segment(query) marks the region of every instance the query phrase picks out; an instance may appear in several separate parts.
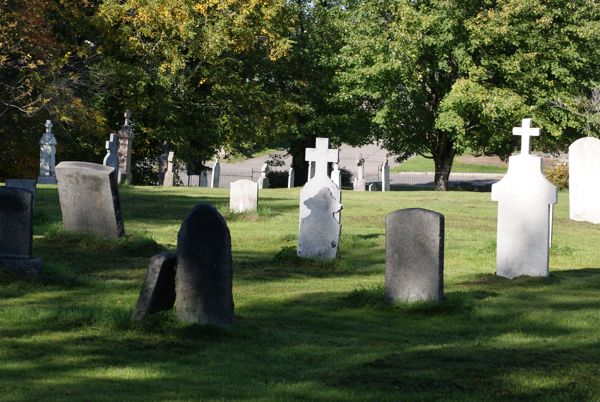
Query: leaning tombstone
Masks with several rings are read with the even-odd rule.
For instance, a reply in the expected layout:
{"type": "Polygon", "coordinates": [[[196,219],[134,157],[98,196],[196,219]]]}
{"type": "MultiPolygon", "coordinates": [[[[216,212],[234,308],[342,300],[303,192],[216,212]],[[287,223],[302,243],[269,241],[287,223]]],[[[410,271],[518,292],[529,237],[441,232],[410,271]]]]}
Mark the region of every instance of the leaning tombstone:
{"type": "Polygon", "coordinates": [[[264,163],[261,168],[261,175],[258,180],[258,188],[260,189],[264,189],[269,188],[270,184],[269,180],[267,176],[269,170],[268,165],[267,163],[264,163]]]}
{"type": "Polygon", "coordinates": [[[118,129],[118,144],[119,142],[118,153],[119,168],[117,176],[118,183],[123,184],[121,183],[131,184],[132,176],[131,170],[132,146],[133,139],[135,136],[131,123],[131,117],[132,115],[130,110],[126,110],[124,114],[125,120],[123,125],[119,131],[118,129]]]}
{"type": "Polygon", "coordinates": [[[384,300],[389,303],[400,302],[433,301],[441,301],[443,297],[444,234],[444,216],[436,212],[419,208],[410,208],[396,211],[386,215],[386,255],[384,300]]]}
{"type": "Polygon", "coordinates": [[[133,320],[141,320],[151,313],[172,309],[175,301],[175,276],[177,260],[177,254],[166,252],[155,255],[151,258],[141,291],[136,304],[132,317],[133,320]]]}
{"type": "Polygon", "coordinates": [[[163,186],[166,173],[168,169],[168,165],[169,149],[167,142],[163,142],[163,151],[161,155],[157,158],[158,166],[158,185],[163,186]]]}
{"type": "Polygon", "coordinates": [[[21,188],[5,187],[0,187],[0,268],[19,274],[30,275],[37,275],[41,270],[43,262],[41,258],[32,258],[33,218],[33,194],[29,191],[21,188]]]}
{"type": "Polygon", "coordinates": [[[569,215],[572,220],[589,222],[596,224],[600,223],[600,186],[596,185],[600,175],[600,139],[589,137],[576,140],[569,146],[569,215]]]}
{"type": "Polygon", "coordinates": [[[115,133],[111,133],[109,139],[106,143],[105,147],[107,152],[103,160],[103,165],[117,169],[119,168],[119,162],[117,153],[119,147],[117,135],[115,133]]]}
{"type": "Polygon", "coordinates": [[[357,161],[357,176],[354,181],[353,184],[353,190],[356,191],[365,191],[366,187],[366,183],[364,177],[364,168],[365,160],[362,156],[362,154],[359,154],[357,161]]]}
{"type": "Polygon", "coordinates": [[[288,182],[287,186],[289,189],[295,187],[295,174],[293,166],[292,168],[291,166],[288,172],[288,182]]]}
{"type": "Polygon", "coordinates": [[[58,180],[58,190],[63,222],[63,226],[68,230],[81,233],[89,233],[108,238],[118,238],[125,234],[121,211],[117,181],[117,172],[114,168],[86,162],[61,162],[56,168],[58,180]]]}
{"type": "Polygon", "coordinates": [[[211,176],[210,188],[219,188],[220,184],[220,163],[218,157],[213,164],[211,176]]]}
{"type": "Polygon", "coordinates": [[[386,159],[381,169],[381,175],[382,179],[381,186],[381,191],[385,192],[389,192],[390,190],[390,181],[389,166],[387,158],[386,159]]]}
{"type": "Polygon", "coordinates": [[[230,326],[233,322],[234,305],[232,291],[232,279],[233,275],[230,233],[224,218],[211,204],[200,204],[193,208],[182,224],[178,234],[177,253],[176,290],[176,300],[175,305],[177,318],[181,321],[189,323],[212,324],[223,326],[230,326]]]}
{"type": "Polygon", "coordinates": [[[40,140],[40,167],[39,176],[37,182],[40,184],[56,184],[57,180],[55,172],[55,168],[56,146],[57,142],[51,130],[53,126],[50,119],[45,122],[46,131],[42,136],[40,140]]]}
{"type": "Polygon", "coordinates": [[[339,162],[339,149],[329,149],[329,138],[316,138],[316,148],[307,148],[305,160],[315,163],[315,176],[305,184],[300,194],[300,218],[297,255],[306,258],[333,259],[337,254],[341,229],[341,190],[327,175],[327,162],[339,162]]]}
{"type": "Polygon", "coordinates": [[[259,183],[243,179],[230,183],[230,211],[237,213],[251,212],[257,210],[259,189],[259,183]]]}
{"type": "Polygon", "coordinates": [[[530,154],[530,136],[540,136],[540,128],[531,128],[531,119],[523,119],[522,126],[513,128],[513,135],[522,135],[522,145],[520,155],[511,156],[507,173],[504,178],[492,186],[492,200],[498,201],[496,275],[509,278],[521,276],[549,276],[549,242],[551,230],[551,205],[557,202],[557,188],[546,179],[541,170],[542,159],[530,154]]]}
{"type": "Polygon", "coordinates": [[[168,153],[167,164],[167,169],[164,176],[163,185],[169,187],[174,186],[175,182],[174,163],[174,151],[173,153],[172,151],[168,153]]]}

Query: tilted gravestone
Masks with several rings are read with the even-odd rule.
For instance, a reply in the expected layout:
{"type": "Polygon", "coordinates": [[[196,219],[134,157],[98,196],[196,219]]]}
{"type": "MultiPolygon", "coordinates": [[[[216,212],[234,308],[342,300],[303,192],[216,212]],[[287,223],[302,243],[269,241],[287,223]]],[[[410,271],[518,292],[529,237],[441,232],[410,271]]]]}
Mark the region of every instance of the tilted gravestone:
{"type": "Polygon", "coordinates": [[[492,200],[498,201],[497,240],[496,274],[503,277],[510,278],[521,276],[549,276],[549,243],[551,235],[551,204],[557,203],[557,188],[544,177],[541,170],[541,158],[529,154],[529,136],[540,136],[540,128],[531,128],[531,119],[523,119],[522,127],[513,127],[513,135],[522,135],[522,143],[521,154],[509,157],[509,165],[507,173],[504,178],[492,186],[492,200]]]}
{"type": "Polygon", "coordinates": [[[178,234],[177,252],[176,293],[176,300],[175,305],[177,318],[181,321],[189,323],[212,324],[223,326],[230,326],[233,322],[234,305],[232,291],[232,283],[233,275],[230,232],[223,217],[211,204],[198,204],[190,213],[183,222],[178,234]]]}
{"type": "Polygon", "coordinates": [[[31,258],[32,250],[33,224],[33,194],[29,191],[23,189],[10,187],[0,187],[0,268],[12,271],[18,273],[34,275],[40,272],[42,264],[42,260],[38,258],[31,258]]]}
{"type": "Polygon", "coordinates": [[[175,300],[175,276],[177,260],[177,254],[165,252],[156,255],[151,258],[141,291],[139,296],[132,316],[133,320],[140,320],[144,318],[149,314],[165,310],[169,310],[173,307],[175,300]]]}
{"type": "Polygon", "coordinates": [[[339,162],[339,149],[329,149],[327,138],[316,138],[316,148],[307,148],[305,160],[315,163],[314,177],[307,182],[300,193],[300,218],[297,255],[306,258],[332,259],[336,257],[338,249],[341,229],[340,216],[342,207],[341,200],[341,190],[327,175],[327,162],[339,162]]]}
{"type": "Polygon", "coordinates": [[[578,221],[584,221],[597,224],[600,223],[600,186],[598,186],[598,179],[600,176],[600,139],[589,137],[579,139],[571,144],[569,148],[569,199],[570,219],[578,221]]]}
{"type": "Polygon", "coordinates": [[[121,211],[117,181],[117,173],[116,169],[101,165],[85,162],[61,162],[56,168],[58,180],[58,189],[64,227],[69,230],[82,233],[89,233],[108,238],[117,238],[125,234],[121,211]]]}
{"type": "Polygon", "coordinates": [[[442,301],[443,297],[444,234],[444,216],[436,212],[418,208],[412,208],[395,211],[386,216],[386,253],[385,286],[384,298],[386,302],[442,301]]]}
{"type": "Polygon", "coordinates": [[[238,213],[257,211],[258,202],[259,184],[252,181],[243,179],[230,183],[230,211],[238,213]]]}

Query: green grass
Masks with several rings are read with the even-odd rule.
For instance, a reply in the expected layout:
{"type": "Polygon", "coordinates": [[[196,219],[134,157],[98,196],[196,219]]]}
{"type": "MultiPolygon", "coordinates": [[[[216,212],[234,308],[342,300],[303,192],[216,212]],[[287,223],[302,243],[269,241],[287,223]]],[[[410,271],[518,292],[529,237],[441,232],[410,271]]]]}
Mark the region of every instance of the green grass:
{"type": "MultiPolygon", "coordinates": [[[[459,173],[506,173],[507,167],[481,164],[466,163],[461,161],[459,156],[454,161],[452,167],[452,172],[459,173]]],[[[434,172],[435,168],[433,160],[419,155],[414,157],[391,169],[394,172],[434,172]]]]}
{"type": "Polygon", "coordinates": [[[61,229],[56,189],[42,185],[36,199],[34,254],[45,259],[45,271],[38,280],[20,279],[10,274],[0,273],[0,401],[141,401],[162,400],[347,401],[450,400],[454,401],[511,400],[600,400],[600,255],[598,226],[568,220],[568,193],[561,192],[555,211],[554,243],[550,257],[551,277],[507,280],[494,277],[496,206],[488,194],[460,192],[417,192],[364,193],[344,192],[343,234],[338,261],[327,262],[299,260],[295,255],[298,221],[298,190],[261,190],[261,208],[257,214],[229,214],[227,190],[131,187],[122,189],[122,203],[128,237],[117,242],[70,234],[61,229]],[[174,250],[180,222],[197,202],[212,202],[226,217],[231,230],[234,259],[235,324],[231,331],[178,324],[170,311],[136,324],[129,320],[151,255],[164,250],[174,250]],[[445,302],[390,306],[383,303],[384,243],[384,214],[407,206],[437,210],[446,216],[445,267],[445,302]]]}

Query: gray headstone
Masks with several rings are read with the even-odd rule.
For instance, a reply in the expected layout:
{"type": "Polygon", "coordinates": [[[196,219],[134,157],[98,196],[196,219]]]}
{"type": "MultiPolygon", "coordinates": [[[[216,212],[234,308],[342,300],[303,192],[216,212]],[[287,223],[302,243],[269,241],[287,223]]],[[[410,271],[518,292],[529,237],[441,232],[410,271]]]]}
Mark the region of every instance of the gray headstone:
{"type": "Polygon", "coordinates": [[[84,162],[62,162],[55,168],[59,182],[58,189],[64,227],[69,230],[82,233],[89,233],[108,238],[116,238],[124,235],[124,225],[121,213],[116,170],[102,165],[84,162]]]}
{"type": "Polygon", "coordinates": [[[55,173],[55,168],[56,146],[57,142],[51,130],[53,125],[49,119],[45,122],[46,131],[42,136],[39,142],[40,144],[40,168],[38,180],[38,184],[57,184],[57,179],[55,173]]]}
{"type": "Polygon", "coordinates": [[[24,189],[31,192],[33,195],[33,207],[35,207],[36,187],[36,180],[26,179],[6,179],[5,183],[6,187],[8,187],[24,189]]]}
{"type": "Polygon", "coordinates": [[[131,117],[132,115],[130,110],[126,110],[124,114],[125,121],[120,130],[118,130],[118,157],[119,169],[117,175],[118,183],[124,183],[131,184],[132,175],[131,171],[132,145],[133,139],[135,136],[131,123],[131,117]]]}
{"type": "Polygon", "coordinates": [[[353,187],[354,191],[365,191],[366,189],[366,183],[364,177],[364,168],[365,160],[362,156],[362,154],[359,154],[357,161],[357,176],[354,181],[353,183],[353,187]]]}
{"type": "Polygon", "coordinates": [[[163,145],[163,151],[161,155],[157,158],[158,164],[158,183],[161,187],[164,183],[165,175],[168,169],[168,164],[169,148],[166,142],[163,145]]]}
{"type": "Polygon", "coordinates": [[[151,258],[141,291],[134,310],[132,318],[135,320],[141,320],[149,314],[165,310],[169,310],[173,307],[175,300],[175,276],[177,260],[177,254],[165,252],[156,255],[151,258]]]}
{"type": "Polygon", "coordinates": [[[199,187],[208,187],[208,175],[206,171],[202,171],[199,176],[199,187]]]}
{"type": "Polygon", "coordinates": [[[115,133],[111,133],[108,140],[105,144],[105,148],[107,152],[103,160],[102,165],[118,169],[119,165],[118,155],[117,154],[119,146],[117,135],[115,133]]]}
{"type": "Polygon", "coordinates": [[[230,211],[238,213],[257,211],[258,202],[259,184],[252,181],[243,179],[230,183],[230,211]]]}
{"type": "Polygon", "coordinates": [[[214,163],[212,169],[210,187],[213,188],[219,188],[220,184],[220,163],[218,158],[214,163]]]}
{"type": "Polygon", "coordinates": [[[178,234],[178,262],[176,276],[176,315],[179,320],[188,323],[211,324],[226,326],[232,325],[234,308],[232,289],[233,270],[232,265],[231,242],[229,230],[223,216],[210,204],[200,204],[193,208],[182,224],[178,234]]]}
{"type": "Polygon", "coordinates": [[[23,189],[10,187],[0,187],[0,268],[6,269],[14,272],[34,275],[40,272],[42,260],[37,258],[31,258],[32,248],[33,222],[33,194],[29,191],[23,189]]]}
{"type": "Polygon", "coordinates": [[[167,165],[167,169],[165,173],[163,182],[163,186],[174,186],[175,182],[174,165],[174,152],[170,151],[172,152],[168,152],[167,165]]]}
{"type": "Polygon", "coordinates": [[[418,208],[412,208],[395,211],[386,216],[386,240],[385,301],[390,302],[440,301],[443,297],[444,232],[444,216],[436,212],[418,208]]]}

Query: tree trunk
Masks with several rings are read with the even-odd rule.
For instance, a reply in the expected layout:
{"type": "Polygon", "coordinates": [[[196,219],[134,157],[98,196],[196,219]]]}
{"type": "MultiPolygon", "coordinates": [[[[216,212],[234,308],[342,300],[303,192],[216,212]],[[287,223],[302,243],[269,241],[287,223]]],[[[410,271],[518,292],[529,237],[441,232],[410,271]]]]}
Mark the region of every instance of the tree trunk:
{"type": "Polygon", "coordinates": [[[448,187],[448,183],[454,157],[456,153],[451,141],[442,141],[443,143],[433,154],[435,169],[434,183],[436,191],[447,191],[448,187]]]}
{"type": "Polygon", "coordinates": [[[308,179],[308,162],[305,161],[305,148],[314,148],[315,144],[315,138],[308,138],[306,139],[296,139],[291,142],[288,152],[292,157],[292,167],[294,168],[295,182],[295,186],[301,186],[305,184],[308,179]]]}

